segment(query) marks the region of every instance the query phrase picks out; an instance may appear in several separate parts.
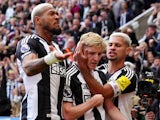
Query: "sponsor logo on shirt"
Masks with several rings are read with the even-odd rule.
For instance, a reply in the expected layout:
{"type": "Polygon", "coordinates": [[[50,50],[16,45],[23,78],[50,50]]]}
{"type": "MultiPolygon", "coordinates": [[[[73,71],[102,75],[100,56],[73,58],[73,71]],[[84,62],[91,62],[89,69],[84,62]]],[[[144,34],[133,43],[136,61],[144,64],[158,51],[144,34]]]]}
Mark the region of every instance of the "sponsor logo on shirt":
{"type": "Polygon", "coordinates": [[[65,67],[59,64],[60,63],[54,63],[56,64],[52,64],[51,69],[51,74],[56,74],[62,76],[60,77],[65,77],[66,75],[66,71],[65,67]]]}

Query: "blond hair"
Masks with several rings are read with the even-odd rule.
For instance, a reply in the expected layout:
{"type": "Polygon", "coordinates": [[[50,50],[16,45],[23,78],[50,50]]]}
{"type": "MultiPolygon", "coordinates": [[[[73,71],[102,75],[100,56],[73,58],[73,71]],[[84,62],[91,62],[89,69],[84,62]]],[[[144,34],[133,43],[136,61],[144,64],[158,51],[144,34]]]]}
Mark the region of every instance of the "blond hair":
{"type": "Polygon", "coordinates": [[[113,37],[122,37],[128,46],[132,46],[131,45],[132,42],[130,38],[127,34],[120,32],[114,32],[110,35],[110,39],[109,40],[113,37]]]}
{"type": "Polygon", "coordinates": [[[104,39],[103,41],[103,38],[98,34],[93,32],[90,32],[83,34],[80,39],[80,42],[83,42],[83,45],[86,46],[92,47],[93,46],[97,46],[101,47],[102,51],[105,51],[106,49],[106,43],[104,39]]]}

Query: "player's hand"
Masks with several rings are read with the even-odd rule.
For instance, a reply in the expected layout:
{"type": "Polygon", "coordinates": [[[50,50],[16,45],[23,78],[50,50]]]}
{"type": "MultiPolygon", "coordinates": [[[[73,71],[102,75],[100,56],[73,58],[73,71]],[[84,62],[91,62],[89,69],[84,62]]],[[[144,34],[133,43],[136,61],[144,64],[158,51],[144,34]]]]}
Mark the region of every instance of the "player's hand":
{"type": "Polygon", "coordinates": [[[151,111],[147,113],[145,117],[145,120],[154,120],[155,118],[155,114],[151,111]]]}
{"type": "Polygon", "coordinates": [[[64,53],[63,54],[57,51],[55,54],[55,55],[58,60],[62,60],[67,59],[71,54],[72,56],[72,52],[64,53]]]}
{"type": "Polygon", "coordinates": [[[72,55],[72,52],[67,53],[63,54],[62,52],[58,51],[52,46],[48,47],[50,48],[50,53],[49,53],[45,56],[44,57],[44,62],[48,65],[50,65],[65,59],[71,55],[72,55]]]}
{"type": "Polygon", "coordinates": [[[95,107],[97,107],[103,104],[104,100],[104,96],[103,98],[102,94],[96,94],[91,98],[94,99],[95,103],[95,107]]]}
{"type": "Polygon", "coordinates": [[[65,53],[62,53],[56,50],[55,49],[53,46],[50,46],[50,51],[56,52],[55,53],[55,57],[59,60],[63,60],[67,58],[74,53],[71,52],[65,53]]]}
{"type": "Polygon", "coordinates": [[[87,65],[88,64],[83,64],[86,63],[87,63],[88,60],[87,57],[86,58],[88,52],[87,51],[83,51],[83,49],[84,43],[82,42],[78,42],[78,43],[73,56],[74,58],[74,62],[75,60],[78,64],[78,66],[81,71],[81,72],[86,71],[86,72],[90,70],[89,69],[87,65]]]}

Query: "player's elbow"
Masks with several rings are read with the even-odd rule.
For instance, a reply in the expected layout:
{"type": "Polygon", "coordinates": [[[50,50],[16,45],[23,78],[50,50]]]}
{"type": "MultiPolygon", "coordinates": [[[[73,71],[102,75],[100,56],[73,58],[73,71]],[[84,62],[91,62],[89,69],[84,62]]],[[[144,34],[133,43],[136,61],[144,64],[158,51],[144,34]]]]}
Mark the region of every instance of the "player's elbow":
{"type": "Polygon", "coordinates": [[[74,116],[69,109],[65,108],[67,109],[63,109],[63,116],[65,120],[75,120],[74,116]]]}
{"type": "Polygon", "coordinates": [[[27,76],[33,76],[34,74],[28,71],[26,71],[27,76]]]}
{"type": "Polygon", "coordinates": [[[67,120],[75,120],[69,115],[64,115],[64,119],[67,120]]]}
{"type": "Polygon", "coordinates": [[[23,66],[23,69],[27,76],[33,76],[34,74],[34,72],[27,67],[25,66],[23,66]]]}
{"type": "Polygon", "coordinates": [[[64,119],[67,120],[74,120],[74,119],[73,115],[67,112],[64,112],[63,115],[64,119]]]}
{"type": "Polygon", "coordinates": [[[111,85],[107,84],[103,86],[105,87],[104,88],[102,94],[105,99],[112,98],[114,95],[114,91],[111,85]]]}

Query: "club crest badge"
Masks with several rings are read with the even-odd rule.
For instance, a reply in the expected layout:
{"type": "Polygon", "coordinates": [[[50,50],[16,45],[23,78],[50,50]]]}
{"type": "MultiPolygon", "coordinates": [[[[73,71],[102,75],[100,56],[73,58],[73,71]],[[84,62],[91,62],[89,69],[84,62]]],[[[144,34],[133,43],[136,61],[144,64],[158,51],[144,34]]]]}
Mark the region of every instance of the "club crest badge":
{"type": "Polygon", "coordinates": [[[23,44],[25,45],[22,45],[21,50],[22,53],[25,53],[29,51],[30,49],[30,48],[27,44],[23,44]]]}
{"type": "Polygon", "coordinates": [[[69,86],[65,86],[63,94],[65,97],[71,97],[72,95],[72,94],[71,90],[69,86]]]}

